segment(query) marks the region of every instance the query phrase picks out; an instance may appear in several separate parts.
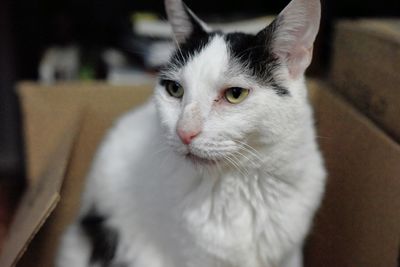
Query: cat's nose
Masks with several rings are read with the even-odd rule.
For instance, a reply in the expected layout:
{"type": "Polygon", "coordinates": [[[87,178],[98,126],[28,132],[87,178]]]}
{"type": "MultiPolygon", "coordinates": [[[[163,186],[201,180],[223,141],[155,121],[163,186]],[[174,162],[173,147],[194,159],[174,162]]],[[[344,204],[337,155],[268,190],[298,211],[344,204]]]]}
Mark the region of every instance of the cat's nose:
{"type": "Polygon", "coordinates": [[[181,129],[177,129],[177,133],[179,137],[185,145],[186,145],[190,144],[195,137],[201,132],[200,130],[190,131],[185,131],[181,129]]]}
{"type": "Polygon", "coordinates": [[[196,103],[191,103],[186,106],[178,121],[176,130],[177,134],[184,144],[186,145],[190,144],[195,137],[199,135],[202,130],[203,126],[203,120],[201,116],[201,111],[199,105],[196,103]]]}

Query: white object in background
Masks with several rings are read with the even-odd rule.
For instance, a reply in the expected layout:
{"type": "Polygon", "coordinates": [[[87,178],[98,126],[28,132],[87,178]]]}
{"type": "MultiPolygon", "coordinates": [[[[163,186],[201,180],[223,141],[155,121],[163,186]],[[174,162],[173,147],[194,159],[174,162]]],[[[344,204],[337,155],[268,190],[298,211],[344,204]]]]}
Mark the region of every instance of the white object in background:
{"type": "Polygon", "coordinates": [[[80,65],[79,56],[80,52],[78,46],[73,45],[63,47],[57,46],[48,48],[45,52],[40,62],[39,69],[39,76],[40,82],[47,84],[51,84],[59,80],[64,80],[69,81],[78,79],[79,75],[79,63],[80,65]]]}
{"type": "Polygon", "coordinates": [[[167,62],[168,62],[175,48],[174,44],[170,41],[158,41],[153,43],[149,46],[149,50],[145,59],[145,62],[146,66],[155,68],[163,65],[167,62]]]}
{"type": "Polygon", "coordinates": [[[108,71],[107,78],[106,78],[108,83],[114,85],[136,85],[134,86],[143,85],[154,85],[157,78],[153,75],[131,67],[127,67],[125,68],[113,68],[108,71]]]}
{"type": "Polygon", "coordinates": [[[110,49],[106,49],[102,54],[102,59],[106,64],[109,69],[114,68],[123,68],[129,65],[128,62],[128,61],[124,55],[124,54],[117,50],[112,48],[108,48],[110,49]]]}

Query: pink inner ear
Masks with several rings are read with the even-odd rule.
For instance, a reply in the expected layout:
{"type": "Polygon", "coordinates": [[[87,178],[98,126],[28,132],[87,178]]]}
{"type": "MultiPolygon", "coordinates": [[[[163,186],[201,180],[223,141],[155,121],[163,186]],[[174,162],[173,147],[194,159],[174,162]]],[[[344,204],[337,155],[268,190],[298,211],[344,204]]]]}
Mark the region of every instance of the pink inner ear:
{"type": "Polygon", "coordinates": [[[292,0],[286,8],[281,13],[278,17],[280,20],[277,28],[275,32],[275,38],[273,48],[275,52],[287,65],[291,78],[295,79],[300,77],[304,72],[311,62],[313,45],[316,36],[318,32],[320,19],[320,0],[292,0]]]}
{"type": "Polygon", "coordinates": [[[280,29],[278,30],[277,37],[274,43],[274,49],[276,53],[287,65],[291,79],[296,79],[303,75],[306,69],[311,63],[313,48],[313,42],[315,37],[310,30],[307,25],[295,25],[298,26],[294,28],[290,25],[285,25],[280,29]]]}
{"type": "Polygon", "coordinates": [[[286,55],[287,63],[287,64],[291,78],[295,79],[299,78],[310,64],[312,59],[313,49],[313,47],[309,48],[308,49],[303,46],[299,46],[295,48],[291,51],[291,52],[286,55]]]}
{"type": "Polygon", "coordinates": [[[313,33],[313,27],[308,25],[308,21],[302,22],[305,24],[293,25],[290,24],[291,21],[287,21],[288,24],[283,26],[279,31],[274,45],[278,55],[287,65],[291,79],[296,79],[303,75],[307,67],[310,65],[312,57],[313,43],[315,36],[313,33]]]}

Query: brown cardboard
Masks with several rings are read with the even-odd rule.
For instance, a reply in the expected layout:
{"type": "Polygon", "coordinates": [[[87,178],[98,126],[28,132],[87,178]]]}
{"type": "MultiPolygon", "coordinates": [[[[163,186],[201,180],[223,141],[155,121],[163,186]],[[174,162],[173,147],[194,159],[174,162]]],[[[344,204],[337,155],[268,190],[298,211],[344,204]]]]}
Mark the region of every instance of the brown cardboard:
{"type": "Polygon", "coordinates": [[[116,112],[117,109],[125,110],[138,99],[142,99],[141,94],[151,90],[149,85],[131,87],[127,86],[111,86],[104,83],[67,83],[47,86],[26,82],[19,85],[19,90],[24,118],[24,128],[26,148],[27,168],[27,172],[29,183],[34,183],[48,161],[51,153],[60,142],[60,138],[65,130],[63,127],[67,118],[76,117],[76,110],[82,109],[86,111],[93,109],[100,109],[100,112],[116,112]],[[137,91],[139,95],[128,95],[133,90],[137,91]],[[102,109],[102,106],[112,106],[112,108],[102,109]],[[112,101],[117,101],[114,107],[112,101]]]}
{"type": "Polygon", "coordinates": [[[60,198],[59,192],[62,184],[73,144],[78,128],[79,123],[75,119],[73,122],[65,121],[64,133],[60,142],[56,150],[52,153],[44,172],[39,180],[27,190],[22,199],[6,240],[0,259],[0,266],[13,266],[20,258],[31,240],[54,209],[60,198]]]}
{"type": "Polygon", "coordinates": [[[318,84],[319,88],[314,100],[318,127],[319,142],[325,157],[329,175],[325,199],[317,217],[314,230],[310,236],[306,251],[306,267],[398,267],[398,260],[400,244],[400,146],[389,138],[366,118],[328,91],[324,85],[318,84]]]}
{"type": "MultiPolygon", "coordinates": [[[[400,240],[400,205],[400,147],[368,120],[339,98],[327,90],[327,85],[314,81],[310,85],[310,91],[315,107],[321,147],[325,156],[329,174],[329,179],[326,197],[318,216],[307,246],[305,259],[308,267],[344,267],[348,266],[377,267],[395,267],[400,240]]],[[[151,91],[150,87],[135,88],[121,87],[112,87],[96,84],[80,85],[68,84],[51,88],[44,88],[31,84],[23,84],[21,88],[21,97],[22,103],[29,103],[24,111],[27,135],[29,158],[34,159],[38,155],[50,155],[50,146],[45,138],[31,135],[42,131],[49,126],[48,119],[36,120],[34,124],[28,121],[38,117],[36,112],[53,118],[65,130],[59,130],[58,134],[65,133],[69,123],[59,114],[68,114],[67,110],[75,110],[72,121],[79,121],[79,130],[74,141],[71,153],[65,150],[64,158],[69,158],[65,179],[60,193],[61,199],[56,208],[32,242],[18,266],[32,266],[51,267],[60,235],[73,218],[79,205],[79,200],[85,176],[97,145],[114,118],[131,107],[144,101],[149,95],[151,91]],[[44,112],[40,107],[38,111],[30,98],[44,98],[37,103],[51,103],[50,112],[44,112]],[[40,144],[32,144],[29,142],[41,142],[40,144]],[[33,145],[38,147],[29,149],[33,145]]],[[[46,180],[50,177],[37,175],[39,181],[46,180]]],[[[47,204],[56,203],[55,199],[49,197],[47,204]]],[[[40,223],[34,222],[34,229],[39,229],[40,223]]],[[[36,164],[43,162],[42,170],[46,161],[35,160],[36,164]]],[[[50,140],[65,140],[55,136],[50,140]]],[[[0,266],[9,267],[9,262],[0,266]]],[[[23,219],[17,218],[14,224],[23,219]]],[[[44,220],[45,216],[36,214],[44,220]]],[[[2,259],[8,255],[3,254],[2,259]]],[[[52,134],[57,135],[53,130],[52,134]]]]}
{"type": "Polygon", "coordinates": [[[400,19],[387,20],[369,20],[341,21],[336,24],[336,33],[333,47],[334,51],[332,61],[331,79],[339,91],[349,99],[360,110],[374,121],[388,133],[400,142],[400,77],[399,73],[400,67],[400,19]]]}
{"type": "MultiPolygon", "coordinates": [[[[75,113],[75,118],[81,122],[79,132],[74,140],[74,144],[61,193],[62,198],[57,208],[47,222],[45,226],[35,238],[32,245],[18,266],[52,266],[52,262],[61,233],[70,222],[77,210],[86,172],[98,144],[102,138],[105,131],[109,128],[116,117],[133,106],[143,102],[150,95],[152,86],[137,86],[133,87],[123,86],[111,86],[101,83],[73,84],[63,84],[55,86],[42,86],[26,83],[20,86],[20,94],[23,102],[27,107],[24,114],[26,123],[28,159],[36,159],[31,166],[32,170],[41,169],[39,165],[46,161],[45,157],[37,159],[37,155],[49,155],[51,147],[49,140],[57,140],[56,135],[65,132],[65,130],[54,130],[45,138],[36,134],[52,126],[49,120],[59,127],[65,123],[64,117],[72,110],[79,110],[79,113],[75,113]],[[41,101],[31,101],[37,98],[42,98],[41,101]],[[43,120],[44,115],[51,118],[43,120]]],[[[31,181],[35,183],[35,178],[31,181]]]]}

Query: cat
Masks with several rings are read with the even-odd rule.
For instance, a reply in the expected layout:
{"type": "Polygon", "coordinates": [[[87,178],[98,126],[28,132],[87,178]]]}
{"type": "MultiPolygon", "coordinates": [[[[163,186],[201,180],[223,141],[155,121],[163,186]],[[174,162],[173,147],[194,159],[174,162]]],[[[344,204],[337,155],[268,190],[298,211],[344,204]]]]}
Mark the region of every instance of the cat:
{"type": "Polygon", "coordinates": [[[176,43],[176,50],[161,72],[152,98],[142,106],[123,115],[108,133],[95,157],[87,182],[79,215],[63,236],[56,261],[56,267],[113,266],[140,267],[302,267],[302,246],[323,195],[326,175],[323,160],[317,145],[312,110],[308,102],[304,74],[312,58],[313,43],[318,32],[320,17],[320,0],[292,0],[272,23],[255,35],[235,32],[226,34],[213,30],[179,0],[165,0],[168,19],[172,26],[176,43]]]}

